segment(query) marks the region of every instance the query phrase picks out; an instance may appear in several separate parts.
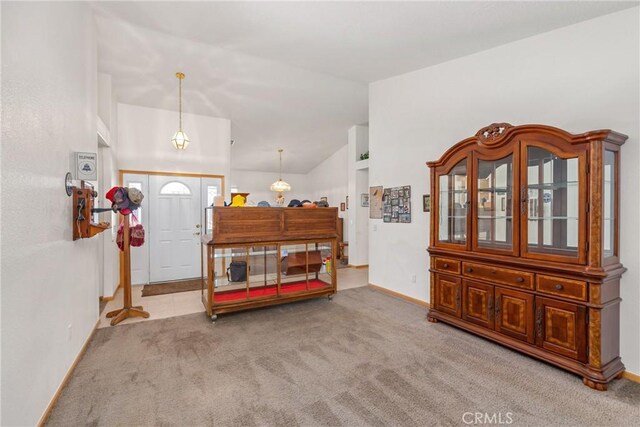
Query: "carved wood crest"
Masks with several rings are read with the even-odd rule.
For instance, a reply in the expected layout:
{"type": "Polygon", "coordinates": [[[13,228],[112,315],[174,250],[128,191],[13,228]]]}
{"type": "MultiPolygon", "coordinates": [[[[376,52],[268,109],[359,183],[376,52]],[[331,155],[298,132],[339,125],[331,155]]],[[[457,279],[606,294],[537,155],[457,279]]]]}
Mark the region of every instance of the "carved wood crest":
{"type": "Polygon", "coordinates": [[[475,135],[478,140],[481,144],[489,145],[494,144],[498,142],[502,139],[503,135],[507,129],[513,127],[510,123],[494,123],[479,130],[475,135]]]}

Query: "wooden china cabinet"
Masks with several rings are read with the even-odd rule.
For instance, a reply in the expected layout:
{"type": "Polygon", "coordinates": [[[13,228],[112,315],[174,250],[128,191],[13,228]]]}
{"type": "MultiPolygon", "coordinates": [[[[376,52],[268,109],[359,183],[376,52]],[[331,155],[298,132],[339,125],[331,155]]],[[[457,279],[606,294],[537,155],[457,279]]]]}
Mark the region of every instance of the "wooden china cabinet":
{"type": "Polygon", "coordinates": [[[619,261],[619,149],[628,137],[606,129],[576,135],[548,126],[499,123],[484,128],[451,148],[437,161],[429,162],[433,207],[430,228],[430,283],[431,307],[427,319],[432,322],[443,321],[578,374],[589,387],[606,391],[608,382],[622,374],[624,367],[619,356],[619,295],[620,277],[626,270],[619,261]]]}

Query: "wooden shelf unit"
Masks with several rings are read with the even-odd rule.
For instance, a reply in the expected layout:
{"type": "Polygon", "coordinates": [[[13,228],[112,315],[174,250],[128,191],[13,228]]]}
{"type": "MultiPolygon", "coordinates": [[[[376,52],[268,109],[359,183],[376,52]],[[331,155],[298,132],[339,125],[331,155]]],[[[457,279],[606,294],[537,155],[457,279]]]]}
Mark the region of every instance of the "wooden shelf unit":
{"type": "Polygon", "coordinates": [[[622,375],[624,367],[619,356],[620,277],[626,270],[619,260],[619,149],[628,137],[607,129],[574,135],[553,127],[538,125],[511,126],[505,122],[484,128],[451,148],[437,161],[429,162],[433,203],[430,227],[430,308],[427,320],[445,322],[581,375],[585,384],[598,390],[606,390],[608,382],[622,375]]]}
{"type": "Polygon", "coordinates": [[[211,224],[202,239],[203,251],[202,274],[202,300],[208,314],[214,322],[219,314],[326,296],[332,298],[337,289],[335,263],[337,251],[338,223],[338,208],[322,208],[308,209],[302,208],[213,207],[207,208],[205,224],[211,224]],[[244,261],[246,266],[246,281],[234,282],[226,275],[227,267],[233,261],[244,261]],[[326,263],[318,264],[318,256],[324,259],[326,263]]]}

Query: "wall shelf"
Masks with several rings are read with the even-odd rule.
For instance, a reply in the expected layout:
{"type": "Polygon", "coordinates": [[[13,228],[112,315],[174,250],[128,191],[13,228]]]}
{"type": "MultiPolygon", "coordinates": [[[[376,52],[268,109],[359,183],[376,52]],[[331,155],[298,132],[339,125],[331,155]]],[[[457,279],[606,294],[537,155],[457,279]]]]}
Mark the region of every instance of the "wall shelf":
{"type": "Polygon", "coordinates": [[[358,170],[368,170],[369,166],[369,159],[364,159],[366,160],[360,160],[355,162],[355,169],[358,170]]]}

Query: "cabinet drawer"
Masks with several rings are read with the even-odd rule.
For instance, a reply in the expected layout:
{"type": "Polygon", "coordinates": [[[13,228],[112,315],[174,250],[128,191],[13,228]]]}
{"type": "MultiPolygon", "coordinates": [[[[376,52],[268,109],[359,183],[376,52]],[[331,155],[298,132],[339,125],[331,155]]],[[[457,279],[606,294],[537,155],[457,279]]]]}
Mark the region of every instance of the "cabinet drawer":
{"type": "Polygon", "coordinates": [[[537,275],[536,280],[536,288],[538,292],[550,295],[553,295],[581,301],[587,301],[587,284],[586,282],[551,276],[541,275],[537,275]]]}
{"type": "Polygon", "coordinates": [[[460,274],[460,261],[448,258],[434,257],[434,269],[441,272],[445,272],[449,273],[460,274]]]}
{"type": "Polygon", "coordinates": [[[462,265],[463,275],[485,280],[495,283],[504,284],[520,288],[533,290],[533,284],[534,274],[532,273],[486,265],[468,262],[464,262],[462,265]]]}

